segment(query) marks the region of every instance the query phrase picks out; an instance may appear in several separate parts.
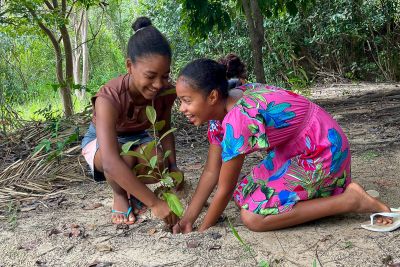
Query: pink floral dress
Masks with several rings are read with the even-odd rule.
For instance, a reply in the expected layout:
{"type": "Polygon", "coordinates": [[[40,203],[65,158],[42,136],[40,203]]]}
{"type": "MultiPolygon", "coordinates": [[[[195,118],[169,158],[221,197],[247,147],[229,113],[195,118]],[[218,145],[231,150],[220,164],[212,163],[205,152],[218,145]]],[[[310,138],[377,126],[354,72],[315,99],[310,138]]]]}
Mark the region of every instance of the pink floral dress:
{"type": "Polygon", "coordinates": [[[226,162],[241,154],[249,154],[256,151],[267,151],[265,158],[255,166],[238,184],[234,192],[234,200],[241,208],[263,215],[276,214],[288,211],[299,201],[329,196],[342,193],[351,180],[350,169],[351,158],[348,140],[337,122],[324,110],[304,97],[283,89],[267,85],[257,84],[247,84],[237,88],[244,90],[244,95],[227,114],[222,122],[213,120],[209,122],[208,137],[211,144],[217,145],[222,148],[222,160],[226,162]]]}

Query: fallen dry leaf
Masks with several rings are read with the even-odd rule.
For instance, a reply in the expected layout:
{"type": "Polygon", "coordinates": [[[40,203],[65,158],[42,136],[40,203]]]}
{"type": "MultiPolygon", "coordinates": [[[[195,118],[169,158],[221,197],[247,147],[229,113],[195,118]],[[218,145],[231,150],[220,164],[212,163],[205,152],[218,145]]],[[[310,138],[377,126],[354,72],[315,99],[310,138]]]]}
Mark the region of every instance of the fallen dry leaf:
{"type": "Polygon", "coordinates": [[[200,243],[200,241],[196,240],[190,240],[186,242],[187,247],[190,248],[195,248],[199,247],[200,243]]]}
{"type": "Polygon", "coordinates": [[[217,250],[221,249],[221,245],[212,245],[214,246],[210,246],[209,249],[210,250],[217,250]]]}
{"type": "Polygon", "coordinates": [[[101,203],[92,203],[88,205],[86,205],[82,208],[85,210],[93,210],[103,206],[103,204],[101,203]]]}
{"type": "Polygon", "coordinates": [[[31,241],[23,244],[20,244],[17,248],[18,250],[22,249],[28,251],[33,249],[36,248],[37,244],[37,242],[35,241],[31,241]]]}
{"type": "Polygon", "coordinates": [[[48,234],[49,237],[53,235],[56,235],[62,233],[61,231],[55,228],[54,228],[50,230],[48,234]]]}
{"type": "Polygon", "coordinates": [[[109,252],[113,250],[111,245],[110,244],[100,243],[101,244],[96,244],[96,250],[98,250],[100,252],[109,252]]]}
{"type": "Polygon", "coordinates": [[[89,267],[108,267],[113,265],[113,263],[111,262],[100,262],[96,260],[97,261],[95,261],[88,266],[89,267]]]}
{"type": "Polygon", "coordinates": [[[153,235],[158,231],[154,228],[150,228],[152,229],[149,229],[147,233],[150,235],[153,235]]]}

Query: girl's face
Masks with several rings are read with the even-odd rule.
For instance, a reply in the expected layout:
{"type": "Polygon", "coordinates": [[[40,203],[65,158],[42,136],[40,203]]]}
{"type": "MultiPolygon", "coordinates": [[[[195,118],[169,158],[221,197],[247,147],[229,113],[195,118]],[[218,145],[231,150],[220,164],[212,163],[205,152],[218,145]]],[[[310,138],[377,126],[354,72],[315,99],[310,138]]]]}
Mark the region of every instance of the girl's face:
{"type": "Polygon", "coordinates": [[[133,93],[140,93],[145,99],[150,100],[154,98],[158,93],[162,89],[167,87],[169,83],[170,66],[171,62],[169,58],[165,56],[155,54],[141,57],[136,59],[135,64],[129,59],[127,59],[126,64],[128,73],[131,74],[130,88],[134,89],[136,91],[133,93]]]}
{"type": "Polygon", "coordinates": [[[211,119],[211,112],[213,108],[213,101],[211,101],[210,97],[206,97],[200,92],[192,87],[188,81],[184,78],[180,77],[177,82],[176,87],[176,92],[178,97],[180,101],[180,106],[179,111],[183,113],[188,119],[194,125],[198,126],[207,121],[211,119]]]}

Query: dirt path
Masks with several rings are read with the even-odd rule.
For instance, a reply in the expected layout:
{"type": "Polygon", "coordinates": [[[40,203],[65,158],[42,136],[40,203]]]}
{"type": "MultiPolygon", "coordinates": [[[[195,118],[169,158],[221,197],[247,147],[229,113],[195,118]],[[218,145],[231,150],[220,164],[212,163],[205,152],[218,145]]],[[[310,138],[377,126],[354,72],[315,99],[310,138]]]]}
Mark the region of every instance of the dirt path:
{"type": "MultiPolygon", "coordinates": [[[[317,266],[386,266],[390,263],[400,263],[400,230],[389,233],[375,233],[360,228],[361,223],[368,220],[368,215],[352,214],[332,217],[284,230],[261,233],[250,232],[241,224],[238,211],[231,202],[225,212],[244,241],[252,248],[247,251],[234,236],[226,220],[202,234],[172,235],[157,221],[152,219],[148,211],[142,218],[142,222],[127,229],[120,229],[110,224],[111,192],[107,184],[87,183],[73,186],[55,197],[36,202],[35,206],[27,206],[15,218],[9,217],[10,222],[0,221],[0,266],[255,266],[263,260],[273,266],[313,266],[314,260],[317,266]],[[14,230],[10,225],[15,222],[14,230]]],[[[352,146],[353,163],[352,167],[353,179],[366,188],[378,190],[383,200],[393,207],[400,207],[400,86],[391,84],[354,84],[314,88],[312,98],[334,115],[349,136],[352,146]]],[[[205,128],[195,128],[182,123],[180,132],[177,137],[177,146],[180,165],[185,172],[188,183],[184,193],[186,203],[197,182],[206,156],[208,146],[204,134],[205,128]]],[[[248,167],[251,163],[254,158],[247,161],[248,167]]]]}

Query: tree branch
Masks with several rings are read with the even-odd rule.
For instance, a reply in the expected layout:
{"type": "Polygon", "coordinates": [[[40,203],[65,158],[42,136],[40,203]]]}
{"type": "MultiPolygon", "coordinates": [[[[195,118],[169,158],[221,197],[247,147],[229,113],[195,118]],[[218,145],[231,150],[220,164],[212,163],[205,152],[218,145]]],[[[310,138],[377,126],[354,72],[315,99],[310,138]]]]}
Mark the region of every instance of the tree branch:
{"type": "Polygon", "coordinates": [[[53,5],[54,9],[57,9],[59,5],[58,6],[58,1],[57,0],[53,0],[53,5]]]}
{"type": "Polygon", "coordinates": [[[67,6],[66,0],[62,0],[61,5],[62,3],[61,10],[63,15],[66,14],[67,6]]]}
{"type": "Polygon", "coordinates": [[[54,8],[48,0],[45,0],[44,2],[46,5],[50,10],[54,10],[54,8]]]}
{"type": "Polygon", "coordinates": [[[41,20],[37,17],[36,13],[31,8],[27,7],[26,7],[28,11],[32,16],[34,20],[35,21],[36,21],[41,30],[48,36],[53,45],[54,51],[55,49],[56,59],[56,72],[59,83],[63,83],[64,80],[62,70],[62,57],[61,48],[53,32],[43,24],[41,20]]]}
{"type": "Polygon", "coordinates": [[[73,9],[73,7],[75,4],[75,2],[76,4],[78,0],[74,1],[72,2],[74,3],[72,3],[70,8],[66,16],[67,19],[69,16],[70,16],[73,9]]]}

